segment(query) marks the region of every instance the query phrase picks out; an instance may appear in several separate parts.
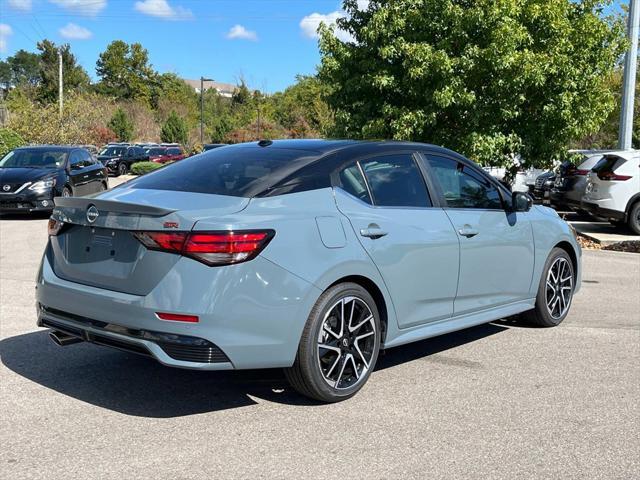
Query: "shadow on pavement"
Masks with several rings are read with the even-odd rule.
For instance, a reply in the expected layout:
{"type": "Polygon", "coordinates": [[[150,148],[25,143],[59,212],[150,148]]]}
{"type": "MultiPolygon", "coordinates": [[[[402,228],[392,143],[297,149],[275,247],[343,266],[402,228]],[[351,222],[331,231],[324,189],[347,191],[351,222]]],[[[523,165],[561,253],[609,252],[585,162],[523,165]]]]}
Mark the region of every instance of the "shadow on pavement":
{"type": "Polygon", "coordinates": [[[48,219],[51,215],[51,212],[36,212],[32,213],[0,213],[0,220],[17,221],[28,221],[48,219]]]}
{"type": "MultiPolygon", "coordinates": [[[[79,344],[63,347],[55,346],[48,337],[48,332],[44,330],[3,339],[0,343],[0,358],[5,366],[19,375],[55,391],[82,401],[128,415],[156,418],[169,418],[241,407],[256,404],[254,397],[283,404],[312,406],[320,404],[298,394],[290,388],[280,369],[220,372],[203,372],[165,367],[154,360],[128,353],[88,344],[79,344]]],[[[404,363],[419,359],[475,341],[506,330],[504,326],[489,324],[391,349],[380,356],[376,370],[391,368],[404,363]]]]}

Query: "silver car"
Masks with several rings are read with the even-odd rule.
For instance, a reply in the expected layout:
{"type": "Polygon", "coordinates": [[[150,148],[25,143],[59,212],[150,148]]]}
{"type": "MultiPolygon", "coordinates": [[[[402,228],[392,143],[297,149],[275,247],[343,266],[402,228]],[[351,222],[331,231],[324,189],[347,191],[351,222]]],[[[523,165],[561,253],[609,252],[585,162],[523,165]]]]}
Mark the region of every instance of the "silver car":
{"type": "Polygon", "coordinates": [[[38,325],[52,329],[52,337],[60,346],[83,341],[146,355],[172,367],[211,370],[283,367],[293,387],[308,397],[330,402],[348,399],[364,385],[375,367],[378,351],[525,312],[530,321],[543,326],[556,326],[567,316],[574,293],[580,288],[581,252],[571,228],[551,209],[533,205],[527,193],[511,193],[471,161],[447,149],[419,143],[289,140],[224,146],[171,165],[93,197],[58,199],[49,227],[50,238],[37,279],[38,325]]]}

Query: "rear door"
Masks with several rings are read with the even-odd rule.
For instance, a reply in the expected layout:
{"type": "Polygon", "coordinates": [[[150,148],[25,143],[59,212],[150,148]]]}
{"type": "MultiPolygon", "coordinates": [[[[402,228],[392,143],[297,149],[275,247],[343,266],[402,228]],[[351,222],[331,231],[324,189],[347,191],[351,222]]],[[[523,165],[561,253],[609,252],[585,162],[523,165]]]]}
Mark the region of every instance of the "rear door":
{"type": "Polygon", "coordinates": [[[426,161],[432,178],[437,188],[444,211],[451,220],[460,243],[460,274],[454,306],[454,315],[461,315],[529,298],[534,264],[534,247],[532,230],[527,213],[507,213],[499,189],[482,170],[464,162],[425,151],[426,161]]]}
{"type": "Polygon", "coordinates": [[[413,152],[400,152],[369,157],[348,164],[341,169],[334,180],[338,209],[348,217],[357,236],[379,270],[393,300],[400,329],[448,318],[452,315],[458,277],[459,241],[447,216],[442,209],[433,206],[422,174],[413,152]]]}
{"type": "Polygon", "coordinates": [[[80,150],[80,154],[83,160],[85,172],[84,176],[88,175],[85,195],[95,193],[103,190],[103,187],[105,179],[104,168],[101,163],[96,160],[87,150],[80,150]]]}

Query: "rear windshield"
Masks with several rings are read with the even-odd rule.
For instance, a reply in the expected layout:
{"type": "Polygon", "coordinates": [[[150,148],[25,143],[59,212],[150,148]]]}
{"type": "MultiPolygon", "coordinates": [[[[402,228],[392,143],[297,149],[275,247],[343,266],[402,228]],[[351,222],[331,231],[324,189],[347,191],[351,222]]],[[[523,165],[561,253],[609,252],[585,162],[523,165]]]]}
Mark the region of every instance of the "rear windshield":
{"type": "Polygon", "coordinates": [[[127,183],[129,187],[140,189],[150,189],[202,193],[244,197],[253,197],[263,192],[293,172],[317,157],[313,152],[272,148],[245,148],[227,147],[211,150],[172,164],[127,183]]]}
{"type": "Polygon", "coordinates": [[[600,172],[612,172],[626,161],[620,157],[616,156],[603,156],[596,164],[591,170],[597,173],[600,172]]]}
{"type": "Polygon", "coordinates": [[[67,152],[62,150],[28,149],[21,149],[15,150],[7,154],[0,162],[0,168],[33,168],[38,169],[42,168],[49,169],[62,167],[67,156],[67,152]]]}

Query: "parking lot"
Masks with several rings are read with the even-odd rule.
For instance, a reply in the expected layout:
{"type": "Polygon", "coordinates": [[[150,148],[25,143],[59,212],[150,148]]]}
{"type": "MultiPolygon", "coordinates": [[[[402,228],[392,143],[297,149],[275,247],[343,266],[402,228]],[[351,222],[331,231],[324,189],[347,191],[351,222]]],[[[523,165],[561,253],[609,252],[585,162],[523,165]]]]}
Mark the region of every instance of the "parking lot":
{"type": "Polygon", "coordinates": [[[250,478],[323,478],[575,478],[637,479],[640,459],[640,255],[602,251],[583,252],[583,286],[565,323],[554,329],[532,328],[510,319],[386,351],[365,389],[350,401],[331,405],[318,405],[292,392],[279,371],[199,372],[170,369],[145,358],[87,344],[58,347],[35,324],[34,279],[46,238],[46,218],[9,217],[0,219],[0,334],[2,419],[0,463],[3,478],[153,478],[157,479],[250,478]]]}

